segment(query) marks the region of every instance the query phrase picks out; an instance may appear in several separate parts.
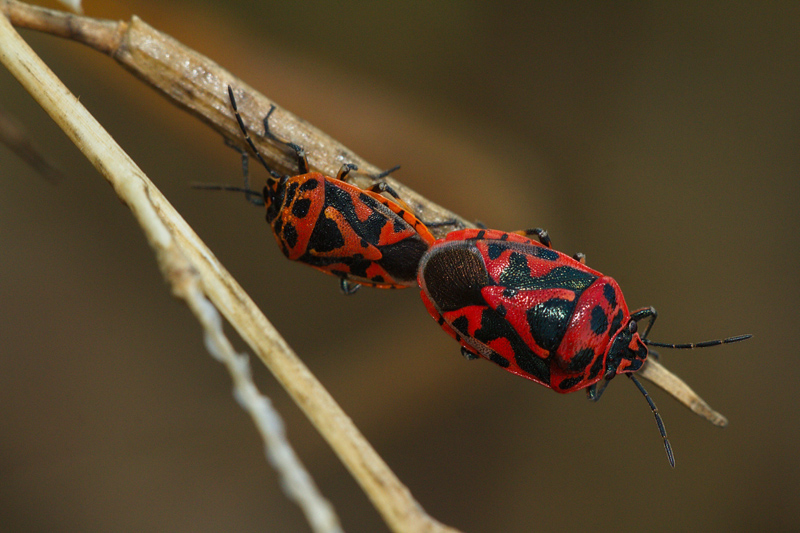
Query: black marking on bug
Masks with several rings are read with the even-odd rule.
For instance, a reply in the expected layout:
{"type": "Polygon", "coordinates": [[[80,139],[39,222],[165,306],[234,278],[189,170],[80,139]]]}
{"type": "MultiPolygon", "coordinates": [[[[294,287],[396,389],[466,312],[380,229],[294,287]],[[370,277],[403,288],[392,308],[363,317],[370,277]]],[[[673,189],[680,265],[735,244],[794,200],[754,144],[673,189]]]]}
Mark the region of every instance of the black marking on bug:
{"type": "Polygon", "coordinates": [[[356,234],[360,236],[369,243],[373,245],[379,244],[382,229],[388,220],[396,218],[390,210],[374,198],[362,192],[358,197],[358,201],[370,209],[370,215],[363,221],[358,218],[353,200],[348,192],[338,187],[326,187],[325,194],[325,205],[334,207],[344,218],[356,234]]]}
{"type": "Polygon", "coordinates": [[[510,365],[510,361],[496,352],[492,351],[492,353],[489,359],[492,362],[498,365],[503,368],[508,368],[510,365]]]}
{"type": "Polygon", "coordinates": [[[297,182],[292,182],[286,189],[284,197],[284,205],[290,205],[293,201],[295,197],[298,187],[299,186],[297,182]]]}
{"type": "Polygon", "coordinates": [[[262,194],[266,208],[266,220],[270,225],[280,215],[288,204],[284,204],[286,193],[286,187],[289,177],[285,176],[275,182],[269,182],[263,187],[262,194]]]}
{"type": "Polygon", "coordinates": [[[468,325],[469,325],[469,321],[467,317],[462,315],[453,321],[451,325],[453,329],[465,336],[469,336],[468,325]]]}
{"type": "Polygon", "coordinates": [[[526,318],[531,335],[538,345],[545,350],[552,352],[557,350],[568,328],[570,319],[574,311],[576,302],[557,298],[552,298],[530,308],[526,313],[526,318]]]}
{"type": "Polygon", "coordinates": [[[307,252],[313,254],[314,252],[323,253],[330,252],[339,249],[345,245],[345,240],[336,222],[326,216],[324,209],[320,214],[310,236],[307,248],[307,252]]]}
{"type": "Polygon", "coordinates": [[[603,294],[612,309],[617,306],[616,293],[613,287],[609,283],[605,283],[603,287],[603,294]]]}
{"type": "Polygon", "coordinates": [[[487,247],[487,252],[490,260],[495,260],[501,256],[503,252],[508,248],[498,243],[490,243],[487,247]]]}
{"type": "Polygon", "coordinates": [[[293,216],[299,219],[305,218],[309,213],[312,202],[310,199],[304,198],[296,200],[293,204],[291,212],[293,216]]]}
{"type": "Polygon", "coordinates": [[[391,277],[398,281],[409,282],[416,280],[419,264],[422,257],[429,247],[428,243],[416,235],[391,244],[377,246],[383,256],[377,262],[391,277]]]}
{"type": "Polygon", "coordinates": [[[620,308],[612,320],[611,325],[608,332],[610,338],[619,331],[622,326],[623,312],[620,308]]]}
{"type": "Polygon", "coordinates": [[[307,192],[316,189],[319,185],[319,180],[315,179],[308,179],[299,187],[299,191],[303,192],[307,192]]]}
{"type": "MultiPolygon", "coordinates": [[[[509,262],[506,268],[502,272],[498,281],[500,285],[514,290],[522,288],[528,288],[534,278],[532,278],[530,269],[526,257],[521,253],[513,251],[509,257],[509,262]]],[[[495,248],[497,258],[507,247],[497,244],[489,245],[495,248]]]]}
{"type": "MultiPolygon", "coordinates": [[[[569,289],[576,293],[576,298],[598,278],[594,275],[569,266],[560,266],[552,268],[548,273],[537,277],[532,276],[526,256],[518,252],[513,252],[509,258],[509,264],[502,272],[498,281],[498,285],[519,290],[537,290],[559,288],[569,289]]],[[[547,248],[535,247],[539,250],[550,252],[547,248]]]]}
{"type": "Polygon", "coordinates": [[[288,222],[283,228],[282,234],[283,240],[290,249],[294,248],[297,244],[298,240],[298,234],[296,229],[294,225],[288,222]]]}
{"type": "Polygon", "coordinates": [[[505,318],[507,311],[506,307],[502,304],[499,304],[495,309],[495,310],[501,317],[505,318]]]}
{"type": "Polygon", "coordinates": [[[586,369],[586,368],[592,361],[595,354],[593,348],[584,348],[576,353],[571,359],[567,368],[570,372],[580,372],[586,369]]]}
{"type": "Polygon", "coordinates": [[[522,370],[538,379],[544,383],[549,383],[550,377],[550,369],[546,361],[535,354],[520,336],[510,323],[503,318],[494,310],[489,307],[482,311],[480,328],[475,331],[473,338],[487,346],[493,341],[499,339],[507,340],[514,354],[515,361],[522,370]]]}
{"type": "Polygon", "coordinates": [[[535,246],[532,254],[538,258],[549,261],[555,261],[559,259],[559,254],[555,251],[545,247],[541,246],[535,246]]]}
{"type": "Polygon", "coordinates": [[[567,390],[573,387],[582,381],[584,377],[578,377],[568,378],[562,381],[557,387],[562,390],[567,390]]]}
{"type": "Polygon", "coordinates": [[[602,370],[604,365],[604,357],[597,357],[593,364],[587,377],[588,380],[592,380],[598,376],[602,370]]]}
{"type": "Polygon", "coordinates": [[[514,297],[519,292],[515,289],[511,288],[505,288],[502,293],[502,296],[508,299],[510,299],[514,297]]]}
{"type": "Polygon", "coordinates": [[[338,258],[338,260],[348,265],[350,269],[350,275],[365,279],[368,279],[367,269],[372,265],[372,261],[366,260],[361,254],[356,254],[346,258],[338,258]]]}
{"type": "Polygon", "coordinates": [[[281,235],[283,226],[283,219],[281,218],[276,218],[273,224],[273,230],[277,235],[281,235]]]}
{"type": "Polygon", "coordinates": [[[605,312],[601,306],[597,305],[592,308],[590,326],[593,332],[597,335],[605,333],[609,326],[608,319],[605,312]]]}

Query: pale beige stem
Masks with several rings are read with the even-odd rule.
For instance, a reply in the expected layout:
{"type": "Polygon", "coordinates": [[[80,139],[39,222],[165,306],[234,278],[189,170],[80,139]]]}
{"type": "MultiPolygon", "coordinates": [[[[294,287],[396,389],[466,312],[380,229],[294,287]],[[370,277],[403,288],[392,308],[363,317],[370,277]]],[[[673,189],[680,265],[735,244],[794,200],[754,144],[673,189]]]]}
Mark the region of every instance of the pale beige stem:
{"type": "Polygon", "coordinates": [[[673,396],[695,413],[709,421],[713,424],[722,427],[727,426],[728,420],[721,414],[713,409],[693,390],[682,380],[651,357],[639,371],[637,375],[652,382],[673,396]]]}

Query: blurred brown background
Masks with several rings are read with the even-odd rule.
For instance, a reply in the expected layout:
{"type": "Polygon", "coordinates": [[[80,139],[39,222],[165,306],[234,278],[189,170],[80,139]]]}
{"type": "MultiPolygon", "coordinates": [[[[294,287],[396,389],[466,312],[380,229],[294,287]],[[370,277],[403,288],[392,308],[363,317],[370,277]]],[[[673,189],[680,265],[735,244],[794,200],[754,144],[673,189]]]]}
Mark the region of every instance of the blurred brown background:
{"type": "MultiPolygon", "coordinates": [[[[620,378],[595,405],[580,393],[562,396],[482,362],[466,363],[420,305],[418,292],[363,290],[353,298],[340,296],[336,280],[282,259],[260,212],[235,195],[191,190],[191,181],[240,183],[239,158],[217,135],[175,108],[108,58],[74,43],[25,31],[26,38],[172,201],[248,291],[422,504],[435,518],[469,532],[610,530],[795,531],[800,528],[798,430],[798,182],[800,166],[800,4],[794,2],[636,3],[599,7],[577,2],[348,2],[165,2],[135,0],[84,4],[89,16],[126,19],[135,14],[222,64],[270,97],[382,167],[403,164],[397,177],[435,201],[499,230],[546,226],[559,250],[586,252],[590,265],[618,279],[632,308],[653,304],[661,314],[651,338],[679,343],[753,332],[748,343],[692,352],[663,351],[661,360],[731,420],[728,429],[714,428],[650,384],[675,450],[677,469],[670,470],[648,406],[630,383],[620,378]]],[[[307,531],[303,516],[283,495],[248,417],[236,406],[226,372],[207,355],[191,313],[167,293],[141,232],[107,185],[6,71],[0,71],[0,107],[20,120],[67,176],[54,186],[0,147],[0,530],[25,531],[307,531]]],[[[351,533],[387,530],[345,469],[270,375],[256,363],[258,384],[284,415],[291,441],[351,533]]]]}

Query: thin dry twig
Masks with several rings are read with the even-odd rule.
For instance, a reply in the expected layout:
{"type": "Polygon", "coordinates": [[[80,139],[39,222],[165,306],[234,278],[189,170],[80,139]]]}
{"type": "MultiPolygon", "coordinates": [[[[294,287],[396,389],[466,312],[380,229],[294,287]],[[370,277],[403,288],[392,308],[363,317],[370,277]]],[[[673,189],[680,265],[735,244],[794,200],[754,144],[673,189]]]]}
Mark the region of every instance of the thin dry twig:
{"type": "MultiPolygon", "coordinates": [[[[290,498],[297,502],[305,514],[314,531],[318,533],[341,533],[342,529],[332,506],[319,492],[311,477],[298,459],[285,434],[283,421],[267,397],[261,394],[253,381],[248,355],[237,353],[223,332],[222,319],[217,310],[205,297],[200,289],[200,281],[196,272],[192,270],[188,280],[182,286],[181,294],[203,327],[207,349],[215,358],[226,366],[233,379],[235,397],[245,410],[249,413],[265,444],[265,451],[270,462],[280,475],[284,489],[290,498]]],[[[175,271],[174,267],[162,267],[162,270],[175,271]]],[[[184,262],[185,257],[179,259],[184,262]]]]}
{"type": "Polygon", "coordinates": [[[260,394],[252,380],[248,358],[235,352],[222,330],[222,319],[214,306],[205,297],[201,288],[202,280],[166,222],[180,223],[168,204],[158,211],[152,200],[158,193],[143,173],[15,32],[4,16],[0,16],[0,59],[65,131],[108,180],[132,209],[155,251],[161,269],[176,295],[184,300],[203,326],[208,350],[228,368],[233,380],[235,396],[244,409],[250,414],[264,441],[268,458],[280,475],[286,492],[301,507],[314,531],[320,533],[340,533],[342,529],[330,503],[321,496],[311,478],[288,443],[281,419],[267,398],[260,394]]]}

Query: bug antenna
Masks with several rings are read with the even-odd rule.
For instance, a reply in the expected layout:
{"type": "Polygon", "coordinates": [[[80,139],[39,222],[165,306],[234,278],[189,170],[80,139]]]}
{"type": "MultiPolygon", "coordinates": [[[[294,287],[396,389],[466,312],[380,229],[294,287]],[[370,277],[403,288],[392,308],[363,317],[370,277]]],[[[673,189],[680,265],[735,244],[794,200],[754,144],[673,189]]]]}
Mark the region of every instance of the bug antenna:
{"type": "Polygon", "coordinates": [[[751,338],[752,334],[745,334],[726,338],[700,342],[698,343],[691,343],[677,344],[653,342],[646,338],[642,339],[645,344],[652,346],[679,349],[690,349],[707,347],[738,342],[751,338]]]}
{"type": "Polygon", "coordinates": [[[670,442],[669,442],[663,422],[656,406],[647,392],[640,382],[635,378],[633,374],[626,374],[634,383],[646,399],[652,411],[659,429],[659,431],[664,441],[664,446],[668,457],[668,461],[673,469],[675,466],[675,461],[670,442]]]}
{"type": "MultiPolygon", "coordinates": [[[[239,112],[234,95],[233,90],[229,84],[228,89],[229,97],[234,114],[244,138],[256,156],[259,161],[267,170],[272,177],[279,180],[283,177],[283,176],[270,167],[262,156],[249,135],[247,129],[239,112]]],[[[274,109],[274,105],[270,112],[271,113],[274,109]]]]}
{"type": "Polygon", "coordinates": [[[192,188],[206,190],[216,190],[238,192],[244,193],[247,201],[256,206],[265,206],[265,201],[263,196],[260,192],[247,188],[234,186],[215,184],[210,184],[196,183],[191,185],[192,188]]]}

